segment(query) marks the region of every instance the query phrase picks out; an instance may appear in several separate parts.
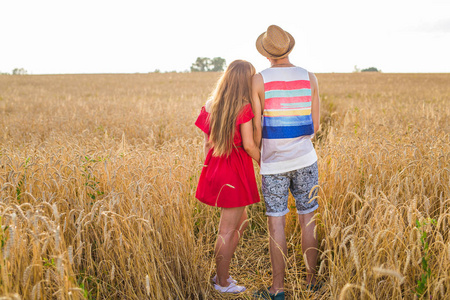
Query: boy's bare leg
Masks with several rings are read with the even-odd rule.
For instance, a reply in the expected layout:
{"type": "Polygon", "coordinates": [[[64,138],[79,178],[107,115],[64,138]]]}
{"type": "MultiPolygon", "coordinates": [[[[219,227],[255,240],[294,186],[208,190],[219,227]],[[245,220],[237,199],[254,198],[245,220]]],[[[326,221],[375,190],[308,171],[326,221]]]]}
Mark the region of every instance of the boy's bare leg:
{"type": "Polygon", "coordinates": [[[315,221],[313,221],[308,225],[307,225],[311,220],[316,212],[312,212],[305,215],[299,214],[298,216],[302,234],[301,241],[302,250],[305,255],[306,252],[307,266],[307,276],[306,280],[307,284],[316,284],[316,276],[315,272],[317,263],[318,251],[318,244],[317,240],[314,236],[315,221]]]}
{"type": "Polygon", "coordinates": [[[285,259],[287,252],[287,247],[285,233],[285,216],[275,217],[268,216],[269,238],[269,245],[272,268],[273,283],[270,289],[270,293],[274,294],[279,291],[284,291],[285,264],[285,259]]]}

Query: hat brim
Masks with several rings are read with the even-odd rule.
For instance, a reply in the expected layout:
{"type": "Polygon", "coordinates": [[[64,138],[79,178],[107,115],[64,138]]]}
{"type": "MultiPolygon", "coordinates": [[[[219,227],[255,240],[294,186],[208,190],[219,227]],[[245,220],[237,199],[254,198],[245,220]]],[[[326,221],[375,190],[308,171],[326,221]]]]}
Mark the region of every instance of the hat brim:
{"type": "Polygon", "coordinates": [[[290,41],[289,46],[287,52],[283,54],[280,56],[276,56],[269,53],[263,48],[262,43],[262,39],[264,35],[267,32],[262,33],[257,39],[256,43],[256,47],[259,53],[264,56],[270,58],[275,59],[279,59],[284,58],[289,55],[293,48],[295,44],[295,40],[292,35],[285,31],[285,32],[288,36],[290,41]]]}

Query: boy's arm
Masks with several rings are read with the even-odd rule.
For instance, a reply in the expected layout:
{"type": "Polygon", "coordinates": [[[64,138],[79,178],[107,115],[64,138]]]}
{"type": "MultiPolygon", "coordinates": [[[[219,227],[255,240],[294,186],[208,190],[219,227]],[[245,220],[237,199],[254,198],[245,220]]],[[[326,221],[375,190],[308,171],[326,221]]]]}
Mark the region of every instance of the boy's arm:
{"type": "Polygon", "coordinates": [[[311,85],[311,110],[314,127],[314,134],[315,132],[316,134],[320,127],[320,101],[319,92],[318,81],[314,73],[309,72],[310,81],[311,85]]]}
{"type": "Polygon", "coordinates": [[[255,127],[256,132],[254,134],[255,141],[258,148],[262,147],[261,146],[262,132],[261,118],[264,108],[264,99],[265,101],[264,92],[264,84],[263,79],[261,74],[255,74],[252,79],[252,104],[254,116],[253,120],[255,127]]]}

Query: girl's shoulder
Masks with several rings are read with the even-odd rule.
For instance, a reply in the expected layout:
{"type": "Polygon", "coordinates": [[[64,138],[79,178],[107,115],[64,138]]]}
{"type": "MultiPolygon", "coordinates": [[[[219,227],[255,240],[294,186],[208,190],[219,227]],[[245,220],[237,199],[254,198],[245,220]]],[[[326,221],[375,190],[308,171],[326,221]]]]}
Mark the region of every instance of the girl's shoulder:
{"type": "Polygon", "coordinates": [[[212,99],[208,99],[210,100],[207,100],[204,106],[206,112],[210,113],[211,111],[212,99]]]}
{"type": "Polygon", "coordinates": [[[238,124],[242,124],[247,122],[254,118],[254,113],[253,115],[252,107],[250,103],[249,103],[244,106],[239,115],[237,121],[238,124]]]}
{"type": "Polygon", "coordinates": [[[205,104],[201,109],[200,113],[196,120],[195,125],[208,135],[209,133],[209,113],[207,110],[207,105],[205,104]]]}

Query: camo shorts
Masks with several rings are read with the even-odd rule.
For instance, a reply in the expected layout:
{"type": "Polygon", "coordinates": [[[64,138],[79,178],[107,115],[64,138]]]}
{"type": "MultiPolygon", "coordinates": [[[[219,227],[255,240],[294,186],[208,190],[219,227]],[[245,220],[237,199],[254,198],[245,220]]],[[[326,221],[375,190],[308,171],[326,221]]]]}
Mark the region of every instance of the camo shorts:
{"type": "Polygon", "coordinates": [[[318,207],[318,203],[316,199],[312,200],[317,194],[317,189],[310,193],[314,186],[318,185],[318,172],[317,161],[315,163],[307,167],[279,174],[262,175],[262,191],[266,207],[266,215],[271,216],[284,216],[289,212],[288,203],[289,189],[295,199],[297,211],[298,214],[306,214],[315,211],[318,207]]]}

